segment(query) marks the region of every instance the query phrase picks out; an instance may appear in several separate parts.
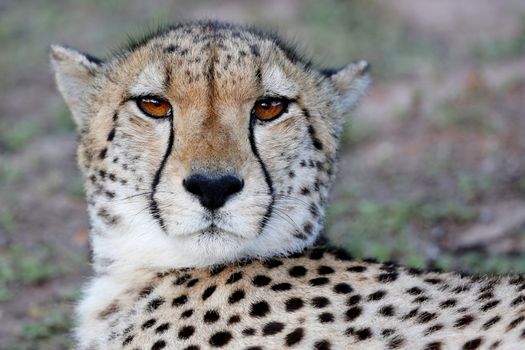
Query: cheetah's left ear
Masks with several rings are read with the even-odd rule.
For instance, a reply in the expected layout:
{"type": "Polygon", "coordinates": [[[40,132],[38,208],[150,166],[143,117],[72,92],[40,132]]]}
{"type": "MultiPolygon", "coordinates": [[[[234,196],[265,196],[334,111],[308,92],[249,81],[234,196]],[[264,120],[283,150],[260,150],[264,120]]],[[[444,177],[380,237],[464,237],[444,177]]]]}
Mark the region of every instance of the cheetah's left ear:
{"type": "Polygon", "coordinates": [[[62,95],[72,114],[77,126],[82,126],[86,121],[90,113],[92,102],[93,81],[102,68],[102,61],[95,58],[72,49],[57,45],[50,46],[50,60],[55,73],[56,82],[59,90],[62,95]]]}
{"type": "Polygon", "coordinates": [[[370,65],[367,61],[361,60],[352,63],[339,70],[331,70],[323,71],[323,73],[329,77],[339,95],[336,102],[338,109],[341,113],[347,112],[354,108],[366,92],[371,81],[369,73],[370,69],[370,65]]]}

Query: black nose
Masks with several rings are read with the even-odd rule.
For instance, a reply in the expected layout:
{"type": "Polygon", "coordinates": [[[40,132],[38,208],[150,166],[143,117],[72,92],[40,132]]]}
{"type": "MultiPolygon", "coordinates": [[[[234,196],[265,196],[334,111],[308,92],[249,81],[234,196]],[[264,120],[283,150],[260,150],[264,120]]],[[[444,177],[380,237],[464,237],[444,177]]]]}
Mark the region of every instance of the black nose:
{"type": "Polygon", "coordinates": [[[241,191],[244,185],[243,180],[233,175],[227,175],[213,176],[201,174],[193,174],[183,180],[183,185],[187,191],[195,195],[203,206],[211,210],[217,209],[223,206],[230,196],[241,191]]]}

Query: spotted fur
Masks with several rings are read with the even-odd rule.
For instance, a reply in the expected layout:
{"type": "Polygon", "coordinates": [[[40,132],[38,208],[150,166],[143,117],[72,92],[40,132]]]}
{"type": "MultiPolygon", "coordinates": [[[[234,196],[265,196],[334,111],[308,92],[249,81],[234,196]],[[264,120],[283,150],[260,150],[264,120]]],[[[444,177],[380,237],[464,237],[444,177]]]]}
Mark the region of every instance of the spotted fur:
{"type": "Polygon", "coordinates": [[[477,278],[450,273],[422,272],[390,264],[353,260],[346,253],[318,246],[328,194],[333,181],[337,150],[344,113],[353,107],[364,92],[369,81],[367,63],[361,60],[338,70],[317,70],[277,37],[254,29],[213,22],[179,24],[137,41],[104,62],[65,47],[53,46],[50,53],[58,86],[75,119],[80,136],[78,158],[84,176],[92,231],[94,275],[79,306],[76,334],[79,349],[287,349],[515,349],[525,346],[525,277],[519,276],[477,278]],[[217,209],[206,209],[184,182],[195,173],[210,177],[227,176],[242,179],[242,186],[217,209]],[[264,96],[278,97],[289,102],[282,115],[272,121],[260,121],[252,112],[253,104],[264,96]],[[142,112],[135,102],[142,96],[155,96],[171,102],[172,114],[155,120],[142,112]]]}

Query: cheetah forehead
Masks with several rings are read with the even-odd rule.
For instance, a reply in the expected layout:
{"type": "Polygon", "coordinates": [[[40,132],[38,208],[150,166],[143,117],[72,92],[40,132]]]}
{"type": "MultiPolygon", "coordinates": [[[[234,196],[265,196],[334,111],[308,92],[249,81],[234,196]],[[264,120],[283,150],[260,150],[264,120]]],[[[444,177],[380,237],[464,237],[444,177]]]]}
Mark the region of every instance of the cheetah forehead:
{"type": "Polygon", "coordinates": [[[227,28],[209,35],[200,28],[193,30],[175,30],[159,35],[127,54],[124,59],[119,58],[113,68],[116,72],[121,72],[120,78],[124,81],[132,81],[127,93],[132,95],[163,94],[175,89],[175,94],[187,95],[189,91],[207,90],[209,86],[204,82],[214,81],[219,94],[233,94],[237,97],[251,98],[251,94],[266,94],[291,97],[295,97],[300,89],[294,79],[301,78],[297,72],[309,65],[298,60],[293,52],[273,37],[261,37],[250,32],[238,32],[227,28]]]}

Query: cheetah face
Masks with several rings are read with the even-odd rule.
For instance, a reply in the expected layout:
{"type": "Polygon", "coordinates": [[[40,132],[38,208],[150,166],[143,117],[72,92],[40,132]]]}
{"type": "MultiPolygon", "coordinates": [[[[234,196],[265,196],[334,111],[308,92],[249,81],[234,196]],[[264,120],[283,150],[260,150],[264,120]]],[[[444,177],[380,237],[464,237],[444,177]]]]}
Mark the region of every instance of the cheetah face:
{"type": "Polygon", "coordinates": [[[293,252],[312,244],[318,236],[323,219],[324,207],[333,178],[335,160],[343,113],[352,107],[367,85],[366,62],[359,62],[332,73],[317,71],[299,59],[294,52],[274,37],[248,29],[213,23],[180,25],[153,36],[102,62],[63,47],[52,47],[51,55],[58,86],[71,110],[80,132],[79,163],[86,180],[86,190],[93,229],[92,236],[96,261],[124,265],[139,259],[144,266],[202,266],[237,260],[247,257],[260,257],[293,252]]]}

